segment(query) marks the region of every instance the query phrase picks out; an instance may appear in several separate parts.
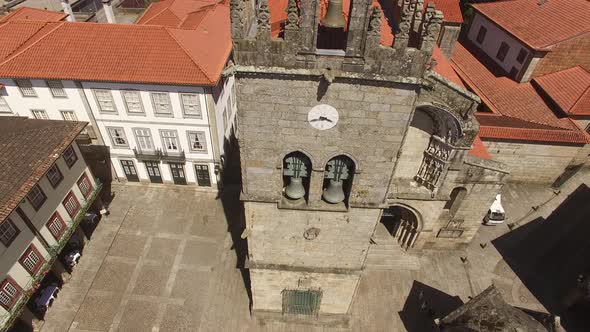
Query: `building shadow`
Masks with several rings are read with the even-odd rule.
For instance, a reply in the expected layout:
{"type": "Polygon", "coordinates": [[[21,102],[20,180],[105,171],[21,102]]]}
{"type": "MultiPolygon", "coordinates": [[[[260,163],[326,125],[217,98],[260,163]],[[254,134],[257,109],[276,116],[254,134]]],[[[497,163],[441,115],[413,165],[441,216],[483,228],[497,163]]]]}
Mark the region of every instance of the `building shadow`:
{"type": "Polygon", "coordinates": [[[403,309],[398,313],[404,325],[405,329],[409,332],[421,332],[438,331],[438,328],[434,321],[437,318],[443,318],[454,310],[462,305],[463,301],[457,296],[452,296],[420,282],[414,281],[411,289],[406,299],[403,309]]]}
{"type": "Polygon", "coordinates": [[[111,164],[111,158],[110,149],[108,146],[100,145],[79,145],[85,161],[95,177],[99,179],[103,186],[100,193],[100,198],[107,207],[114,198],[114,194],[112,193],[111,186],[113,180],[113,176],[111,164]]]}
{"type": "Polygon", "coordinates": [[[561,316],[562,325],[569,331],[590,331],[590,319],[585,315],[580,315],[576,310],[577,306],[573,306],[568,300],[569,294],[577,288],[578,275],[590,273],[590,242],[587,237],[590,232],[590,188],[582,184],[557,207],[547,219],[538,218],[492,241],[492,242],[509,266],[538,301],[552,314],[561,316]]]}

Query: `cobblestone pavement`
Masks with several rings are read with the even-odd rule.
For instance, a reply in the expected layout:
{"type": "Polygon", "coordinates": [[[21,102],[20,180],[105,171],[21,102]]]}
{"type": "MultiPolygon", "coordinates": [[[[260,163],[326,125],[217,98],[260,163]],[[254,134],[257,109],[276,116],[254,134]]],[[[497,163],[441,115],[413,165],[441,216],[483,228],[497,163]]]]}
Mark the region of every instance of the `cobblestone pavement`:
{"type": "MultiPolygon", "coordinates": [[[[427,251],[419,257],[421,267],[417,270],[367,270],[359,286],[356,299],[352,306],[350,329],[323,327],[268,321],[257,321],[249,316],[249,298],[240,272],[225,217],[227,211],[215,194],[197,191],[187,187],[131,185],[113,185],[115,197],[110,208],[111,215],[103,219],[85,248],[82,259],[46,316],[42,331],[349,331],[429,331],[427,325],[418,325],[430,321],[421,316],[413,298],[417,292],[425,291],[436,316],[441,316],[494,282],[509,303],[530,309],[544,310],[506,263],[490,241],[510,231],[506,224],[493,227],[483,226],[468,249],[461,252],[427,251]],[[468,257],[465,264],[460,257],[468,257]]],[[[537,214],[549,211],[565,194],[556,195],[544,186],[524,185],[506,185],[503,191],[503,203],[511,222],[525,223],[537,214]]]]}

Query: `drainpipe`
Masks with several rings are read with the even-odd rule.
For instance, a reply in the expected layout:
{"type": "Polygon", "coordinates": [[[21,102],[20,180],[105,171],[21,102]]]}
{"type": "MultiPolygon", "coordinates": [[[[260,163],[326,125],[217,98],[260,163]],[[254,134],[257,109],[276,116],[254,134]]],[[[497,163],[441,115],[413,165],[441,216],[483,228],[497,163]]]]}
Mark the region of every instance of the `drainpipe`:
{"type": "Polygon", "coordinates": [[[65,13],[68,15],[66,18],[67,21],[72,22],[76,21],[75,18],[73,11],[68,1],[69,0],[61,0],[61,4],[64,12],[65,13]]]}
{"type": "Polygon", "coordinates": [[[112,7],[111,0],[102,0],[103,7],[108,23],[116,23],[115,16],[112,7]]]}

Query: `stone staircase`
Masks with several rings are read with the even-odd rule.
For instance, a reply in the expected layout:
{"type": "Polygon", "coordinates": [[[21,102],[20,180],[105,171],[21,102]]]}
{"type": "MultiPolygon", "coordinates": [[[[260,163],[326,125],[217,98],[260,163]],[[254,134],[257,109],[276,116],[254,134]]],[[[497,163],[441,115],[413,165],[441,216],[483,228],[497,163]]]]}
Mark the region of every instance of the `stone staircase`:
{"type": "Polygon", "coordinates": [[[408,253],[401,248],[396,239],[391,236],[383,225],[379,224],[375,233],[372,239],[374,243],[370,245],[365,264],[365,268],[368,270],[420,270],[420,262],[418,257],[408,253]]]}

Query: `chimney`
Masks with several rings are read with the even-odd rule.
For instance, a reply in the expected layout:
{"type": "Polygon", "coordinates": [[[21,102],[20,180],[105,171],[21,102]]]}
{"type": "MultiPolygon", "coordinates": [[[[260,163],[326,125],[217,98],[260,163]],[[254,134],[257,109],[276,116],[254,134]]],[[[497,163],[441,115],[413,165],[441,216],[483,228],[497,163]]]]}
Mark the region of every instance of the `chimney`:
{"type": "Polygon", "coordinates": [[[111,0],[102,0],[103,6],[103,7],[108,23],[116,23],[115,16],[112,7],[111,0]]]}
{"type": "Polygon", "coordinates": [[[75,21],[75,17],[71,7],[68,1],[69,0],[61,0],[61,2],[64,13],[68,15],[66,18],[67,21],[73,22],[75,21]]]}

